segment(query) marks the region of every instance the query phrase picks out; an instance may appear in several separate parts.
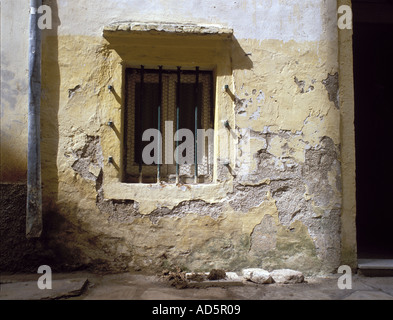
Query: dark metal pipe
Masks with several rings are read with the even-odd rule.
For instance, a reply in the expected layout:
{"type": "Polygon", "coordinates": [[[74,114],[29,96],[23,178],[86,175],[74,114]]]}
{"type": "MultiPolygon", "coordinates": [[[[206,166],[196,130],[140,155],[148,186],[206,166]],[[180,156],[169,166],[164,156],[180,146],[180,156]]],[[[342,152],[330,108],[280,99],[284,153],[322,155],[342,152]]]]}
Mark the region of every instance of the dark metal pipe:
{"type": "Polygon", "coordinates": [[[37,238],[41,236],[42,230],[42,202],[41,179],[40,133],[40,111],[41,89],[41,32],[38,26],[38,9],[42,4],[42,0],[30,0],[30,7],[29,30],[29,50],[28,63],[29,67],[28,80],[28,136],[27,159],[27,192],[26,215],[26,238],[37,238]]]}

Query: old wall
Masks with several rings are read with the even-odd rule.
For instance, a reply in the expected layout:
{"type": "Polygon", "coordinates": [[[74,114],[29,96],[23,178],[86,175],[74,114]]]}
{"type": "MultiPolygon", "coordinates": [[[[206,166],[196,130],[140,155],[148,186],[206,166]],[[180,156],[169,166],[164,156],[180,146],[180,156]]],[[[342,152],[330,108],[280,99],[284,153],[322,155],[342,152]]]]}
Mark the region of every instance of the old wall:
{"type": "MultiPolygon", "coordinates": [[[[342,226],[341,230],[342,246],[342,263],[353,267],[357,267],[356,223],[356,170],[354,118],[355,114],[354,98],[353,75],[352,29],[339,30],[339,63],[340,73],[339,77],[340,89],[340,101],[341,119],[340,123],[341,137],[341,143],[342,183],[342,226]]],[[[351,5],[351,0],[340,0],[337,5],[351,5]]]]}
{"type": "MultiPolygon", "coordinates": [[[[117,270],[142,270],[148,272],[177,265],[190,270],[208,270],[214,267],[236,270],[246,267],[259,266],[266,268],[289,267],[308,273],[333,272],[341,262],[341,211],[342,207],[340,102],[338,98],[339,58],[335,1],[205,1],[201,4],[196,1],[103,1],[92,3],[53,0],[44,2],[52,8],[53,29],[44,31],[42,77],[42,165],[45,224],[44,237],[54,256],[53,261],[75,267],[92,266],[117,270]],[[179,62],[190,67],[196,65],[216,71],[216,129],[223,129],[223,120],[229,120],[234,136],[225,154],[219,152],[220,134],[215,136],[216,150],[215,184],[186,186],[130,185],[120,183],[123,86],[123,69],[125,65],[156,65],[177,66],[179,62]],[[169,28],[190,24],[221,26],[225,36],[213,34],[207,37],[183,30],[173,34],[169,28]],[[152,30],[139,34],[132,33],[128,21],[156,22],[152,30]],[[230,159],[230,170],[220,163],[221,158],[230,159]],[[106,125],[109,119],[114,120],[114,130],[106,125]],[[114,157],[114,164],[108,163],[108,156],[114,157]],[[229,93],[222,89],[225,84],[229,85],[229,93]],[[108,27],[107,36],[103,36],[104,27],[108,27]],[[113,86],[113,92],[106,89],[109,84],[113,86]]],[[[17,182],[17,168],[24,168],[25,145],[24,134],[27,116],[24,111],[25,93],[7,92],[1,94],[10,102],[2,104],[2,145],[11,147],[2,160],[2,182],[17,182]],[[3,127],[8,117],[19,127],[3,127]],[[12,161],[12,157],[19,158],[21,166],[12,161]],[[17,138],[11,134],[18,129],[21,133],[17,138]]],[[[3,70],[8,58],[13,66],[18,61],[9,49],[14,44],[28,47],[26,43],[11,34],[2,45],[2,79],[11,75],[3,70]]],[[[18,11],[28,15],[23,0],[2,5],[2,38],[4,33],[4,20],[18,11]]],[[[25,81],[24,67],[27,49],[20,49],[22,63],[1,87],[25,81]]],[[[11,29],[14,34],[27,34],[27,26],[21,22],[20,29],[11,29]]]]}
{"type": "Polygon", "coordinates": [[[1,5],[1,95],[0,123],[1,127],[0,174],[2,182],[22,182],[26,180],[27,142],[27,90],[28,86],[27,75],[28,63],[27,59],[28,45],[28,30],[29,8],[24,9],[21,1],[3,1],[1,5]]]}

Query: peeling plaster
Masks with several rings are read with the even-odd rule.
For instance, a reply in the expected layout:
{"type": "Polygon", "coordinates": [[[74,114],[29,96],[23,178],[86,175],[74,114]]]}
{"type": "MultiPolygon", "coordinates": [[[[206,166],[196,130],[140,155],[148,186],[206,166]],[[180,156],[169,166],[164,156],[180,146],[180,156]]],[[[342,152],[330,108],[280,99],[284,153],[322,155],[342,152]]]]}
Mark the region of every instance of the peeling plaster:
{"type": "Polygon", "coordinates": [[[85,179],[95,181],[99,175],[103,164],[103,158],[102,151],[100,143],[100,137],[86,136],[85,145],[78,145],[77,148],[72,150],[72,155],[75,160],[71,166],[75,172],[79,174],[85,179]]]}
{"type": "MultiPolygon", "coordinates": [[[[71,166],[83,179],[96,181],[97,207],[101,213],[106,214],[109,223],[133,224],[136,220],[149,219],[152,225],[156,225],[163,219],[174,219],[185,218],[193,215],[201,217],[205,216],[214,219],[227,219],[224,207],[224,202],[241,214],[247,214],[250,210],[258,208],[274,199],[277,210],[277,216],[274,221],[266,215],[263,221],[256,224],[249,235],[250,239],[250,245],[248,251],[251,257],[259,252],[272,252],[266,257],[270,264],[278,263],[276,255],[277,245],[281,240],[279,230],[294,230],[293,224],[302,223],[312,238],[318,257],[323,260],[327,267],[333,267],[336,262],[339,239],[339,233],[340,197],[338,192],[340,168],[338,161],[337,149],[330,138],[324,137],[317,146],[305,150],[305,162],[290,166],[286,166],[284,161],[282,170],[277,168],[277,158],[268,152],[269,142],[278,134],[270,133],[252,132],[252,136],[266,140],[267,147],[260,150],[254,155],[257,160],[257,169],[248,177],[251,183],[237,181],[236,175],[233,193],[227,193],[227,198],[220,203],[208,203],[202,200],[196,200],[183,201],[171,208],[160,205],[148,214],[142,215],[139,211],[139,203],[133,200],[122,200],[104,199],[102,187],[103,174],[100,168],[94,175],[89,169],[93,165],[101,167],[103,163],[102,153],[98,137],[86,136],[84,145],[78,144],[72,153],[76,160],[71,166]]],[[[280,136],[290,140],[292,135],[288,132],[280,132],[280,136]]],[[[288,144],[284,142],[283,147],[288,149],[288,144]]]]}
{"type": "Polygon", "coordinates": [[[310,85],[308,86],[307,90],[305,90],[306,82],[303,80],[298,80],[298,79],[295,75],[294,80],[295,82],[298,86],[300,90],[300,93],[307,93],[312,91],[316,88],[312,85],[315,83],[315,79],[314,79],[310,82],[313,83],[310,85]]]}
{"type": "MultiPolygon", "coordinates": [[[[340,164],[338,160],[338,149],[330,138],[324,136],[318,145],[305,149],[305,163],[300,163],[290,157],[281,160],[268,152],[269,148],[260,149],[254,156],[257,161],[257,168],[247,176],[242,177],[243,184],[247,181],[251,182],[250,186],[235,185],[235,191],[230,197],[229,203],[235,210],[244,212],[266,200],[267,195],[271,194],[277,207],[280,224],[288,228],[297,221],[301,221],[305,225],[313,239],[319,257],[324,260],[327,266],[334,266],[339,255],[340,229],[340,219],[341,197],[339,192],[341,183],[340,164]],[[290,159],[294,166],[286,165],[290,159]],[[259,185],[258,181],[263,181],[259,185]]],[[[258,135],[265,138],[268,146],[277,134],[267,133],[254,133],[253,136],[258,135]]],[[[280,136],[290,139],[291,135],[287,133],[281,133],[280,136]]]]}
{"type": "Polygon", "coordinates": [[[328,73],[328,77],[322,81],[325,87],[328,92],[329,101],[334,102],[335,107],[339,110],[339,80],[338,73],[333,74],[335,75],[329,74],[328,73]]]}

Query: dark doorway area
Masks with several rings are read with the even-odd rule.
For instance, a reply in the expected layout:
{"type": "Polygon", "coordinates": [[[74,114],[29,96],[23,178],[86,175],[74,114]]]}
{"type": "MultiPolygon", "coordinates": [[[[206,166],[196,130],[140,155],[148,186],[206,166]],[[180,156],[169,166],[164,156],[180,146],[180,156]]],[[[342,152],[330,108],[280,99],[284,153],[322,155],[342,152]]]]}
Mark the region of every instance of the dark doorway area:
{"type": "Polygon", "coordinates": [[[393,114],[393,1],[353,1],[354,25],[353,47],[354,53],[355,124],[356,144],[357,232],[358,258],[380,258],[389,259],[393,258],[393,114]]]}

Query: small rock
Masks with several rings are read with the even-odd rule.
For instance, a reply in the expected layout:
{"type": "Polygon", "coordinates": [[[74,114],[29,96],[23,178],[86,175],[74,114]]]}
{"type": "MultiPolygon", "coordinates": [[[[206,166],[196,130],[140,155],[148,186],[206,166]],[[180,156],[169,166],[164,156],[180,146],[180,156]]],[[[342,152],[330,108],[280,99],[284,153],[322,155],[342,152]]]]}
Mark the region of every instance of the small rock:
{"type": "Polygon", "coordinates": [[[226,279],[232,281],[240,281],[242,280],[236,272],[226,272],[226,279]]]}
{"type": "Polygon", "coordinates": [[[301,272],[289,269],[278,269],[280,270],[275,270],[270,273],[273,279],[276,283],[288,284],[293,283],[301,283],[304,281],[304,277],[302,273],[301,272]]]}
{"type": "Polygon", "coordinates": [[[242,272],[243,277],[245,280],[249,280],[256,283],[263,284],[268,284],[273,282],[273,280],[269,272],[263,269],[257,268],[250,268],[246,269],[243,269],[242,272]]]}
{"type": "Polygon", "coordinates": [[[89,167],[89,172],[95,176],[96,177],[98,177],[101,171],[101,167],[100,167],[96,165],[90,164],[89,167]]]}
{"type": "Polygon", "coordinates": [[[204,274],[196,273],[186,273],[186,276],[187,280],[192,281],[200,282],[205,281],[206,277],[204,274]]]}
{"type": "Polygon", "coordinates": [[[209,274],[207,278],[209,280],[218,280],[225,279],[226,277],[226,272],[224,270],[216,269],[212,269],[209,274]]]}

